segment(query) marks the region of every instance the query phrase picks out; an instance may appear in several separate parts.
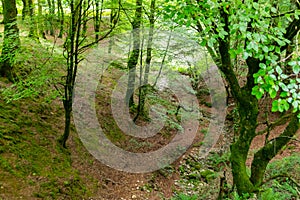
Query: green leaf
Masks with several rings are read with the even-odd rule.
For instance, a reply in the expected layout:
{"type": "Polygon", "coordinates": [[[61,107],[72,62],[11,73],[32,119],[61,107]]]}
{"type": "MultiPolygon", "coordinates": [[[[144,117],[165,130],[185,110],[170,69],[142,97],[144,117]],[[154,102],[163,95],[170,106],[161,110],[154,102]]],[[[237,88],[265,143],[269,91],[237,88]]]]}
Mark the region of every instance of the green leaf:
{"type": "Polygon", "coordinates": [[[272,102],[272,110],[271,108],[272,112],[277,112],[278,110],[278,100],[276,100],[272,102]]]}
{"type": "Polygon", "coordinates": [[[289,94],[289,93],[284,91],[280,93],[280,97],[284,98],[290,95],[289,94]]]}
{"type": "Polygon", "coordinates": [[[269,50],[267,46],[263,46],[263,48],[262,48],[265,53],[267,53],[269,50]]]}
{"type": "Polygon", "coordinates": [[[272,13],[276,13],[277,11],[278,10],[274,7],[271,7],[271,11],[272,13]]]}
{"type": "Polygon", "coordinates": [[[269,92],[270,96],[272,99],[276,97],[277,95],[277,93],[275,89],[271,88],[270,88],[269,92]]]}
{"type": "Polygon", "coordinates": [[[294,65],[293,67],[293,71],[295,74],[299,74],[300,70],[300,66],[298,65],[294,65]]]}
{"type": "Polygon", "coordinates": [[[259,63],[259,67],[262,69],[266,69],[266,65],[263,63],[259,63]]]}
{"type": "Polygon", "coordinates": [[[253,8],[257,10],[259,10],[259,4],[255,2],[253,4],[253,8]]]}
{"type": "Polygon", "coordinates": [[[262,87],[256,86],[252,89],[252,95],[255,95],[257,99],[261,99],[264,93],[264,89],[262,87]]]}
{"type": "Polygon", "coordinates": [[[289,91],[288,87],[283,83],[281,82],[280,81],[278,85],[283,89],[281,90],[288,92],[289,91]]]}
{"type": "Polygon", "coordinates": [[[203,39],[200,44],[200,45],[204,47],[205,45],[206,47],[207,41],[206,39],[205,39],[203,39]]]}
{"type": "Polygon", "coordinates": [[[281,75],[283,71],[282,70],[280,67],[281,66],[276,66],[276,72],[280,75],[281,75]]]}
{"type": "Polygon", "coordinates": [[[245,59],[245,60],[250,56],[251,56],[248,52],[244,51],[243,55],[243,59],[245,59]]]}
{"type": "Polygon", "coordinates": [[[299,103],[298,105],[298,101],[293,101],[292,106],[296,109],[298,109],[299,103]]]}

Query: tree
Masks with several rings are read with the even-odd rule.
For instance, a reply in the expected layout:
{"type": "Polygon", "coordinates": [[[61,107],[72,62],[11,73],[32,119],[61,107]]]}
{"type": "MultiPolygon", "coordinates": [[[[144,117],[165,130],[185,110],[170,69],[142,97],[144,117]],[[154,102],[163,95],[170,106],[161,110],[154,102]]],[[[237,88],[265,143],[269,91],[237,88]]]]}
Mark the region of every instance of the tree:
{"type": "MultiPolygon", "coordinates": [[[[146,13],[149,19],[149,30],[148,37],[146,54],[145,67],[143,85],[145,87],[141,87],[140,85],[139,92],[139,100],[137,110],[137,114],[134,119],[134,121],[138,118],[140,114],[144,115],[144,109],[145,101],[147,93],[147,88],[149,75],[151,62],[152,58],[152,52],[153,38],[154,32],[155,18],[156,4],[155,6],[156,0],[151,0],[150,7],[150,12],[148,13],[146,13]]],[[[142,73],[141,75],[140,73],[140,83],[141,81],[142,73]]]]}
{"type": "Polygon", "coordinates": [[[58,37],[61,38],[63,37],[64,27],[64,12],[62,4],[62,0],[57,0],[58,16],[58,17],[60,24],[60,28],[58,37]]]}
{"type": "Polygon", "coordinates": [[[14,0],[4,0],[3,2],[4,26],[4,35],[2,53],[0,58],[1,62],[0,69],[0,75],[6,77],[12,81],[13,79],[13,74],[12,70],[13,66],[13,61],[16,53],[20,45],[19,32],[19,30],[17,24],[17,14],[16,1],[14,0]]]}
{"type": "Polygon", "coordinates": [[[83,54],[86,50],[105,38],[108,37],[115,27],[115,26],[110,29],[106,32],[96,41],[89,43],[85,43],[85,33],[83,29],[83,24],[85,14],[90,6],[91,1],[87,1],[88,6],[84,6],[84,0],[72,0],[69,5],[70,5],[71,16],[70,17],[70,24],[67,36],[64,43],[64,55],[67,61],[67,73],[65,82],[64,87],[64,96],[63,103],[65,111],[65,127],[63,135],[58,139],[59,144],[66,149],[66,142],[69,136],[70,132],[71,119],[73,99],[74,87],[75,82],[79,63],[85,58],[83,54]]]}
{"type": "Polygon", "coordinates": [[[43,0],[38,0],[38,28],[39,36],[42,36],[44,40],[45,39],[46,39],[45,33],[44,30],[44,26],[43,11],[43,0]]]}
{"type": "Polygon", "coordinates": [[[133,49],[130,54],[127,64],[127,65],[129,72],[128,82],[128,86],[125,99],[128,101],[130,107],[134,105],[133,95],[134,91],[135,77],[136,73],[135,69],[138,62],[140,51],[140,32],[142,16],[142,0],[136,0],[135,16],[134,17],[133,22],[131,22],[132,28],[133,49]]]}
{"type": "Polygon", "coordinates": [[[34,13],[34,4],[33,0],[28,0],[29,13],[30,19],[31,24],[30,22],[29,38],[30,37],[34,39],[38,40],[39,38],[37,30],[37,24],[36,19],[34,13]]]}
{"type": "Polygon", "coordinates": [[[29,9],[27,0],[22,0],[23,5],[22,12],[22,20],[25,20],[26,16],[30,15],[29,14],[29,9]]]}
{"type": "Polygon", "coordinates": [[[47,29],[50,33],[51,36],[54,36],[54,25],[53,23],[55,15],[55,7],[54,0],[47,0],[48,7],[48,11],[46,25],[47,23],[47,29]]]}
{"type": "Polygon", "coordinates": [[[201,44],[207,48],[217,66],[224,76],[229,86],[235,102],[239,120],[237,124],[239,128],[237,140],[230,147],[231,155],[230,159],[234,182],[239,194],[257,192],[263,181],[266,168],[269,162],[293,137],[299,128],[300,95],[298,86],[300,81],[299,76],[300,67],[299,60],[298,44],[292,45],[291,41],[298,38],[298,33],[300,29],[299,8],[299,3],[294,1],[287,1],[283,3],[279,1],[236,1],[232,0],[222,1],[179,1],[168,3],[165,8],[169,19],[174,19],[179,24],[194,28],[200,36],[201,44]],[[252,140],[258,135],[267,133],[265,144],[255,155],[251,167],[251,176],[246,173],[246,160],[252,140]],[[272,111],[282,113],[278,120],[270,122],[268,118],[269,109],[263,114],[260,102],[263,96],[265,102],[272,101],[272,111]],[[234,63],[238,58],[247,68],[246,84],[240,84],[236,72],[240,68],[234,63]],[[287,123],[284,131],[277,137],[269,140],[268,133],[277,126],[287,123]],[[256,131],[259,124],[258,118],[263,116],[264,131],[256,131]],[[289,75],[286,69],[286,59],[291,59],[288,63],[293,70],[289,75]],[[287,55],[283,52],[292,52],[287,55]]]}

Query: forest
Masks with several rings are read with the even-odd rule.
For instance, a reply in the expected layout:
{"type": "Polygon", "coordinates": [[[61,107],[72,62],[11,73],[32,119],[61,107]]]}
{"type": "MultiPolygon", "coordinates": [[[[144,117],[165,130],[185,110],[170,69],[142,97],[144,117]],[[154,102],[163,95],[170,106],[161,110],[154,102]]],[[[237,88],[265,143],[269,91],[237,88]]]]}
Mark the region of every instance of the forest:
{"type": "Polygon", "coordinates": [[[186,0],[128,0],[0,0],[0,200],[31,199],[168,200],[300,200],[300,42],[300,2],[296,0],[186,0]]]}

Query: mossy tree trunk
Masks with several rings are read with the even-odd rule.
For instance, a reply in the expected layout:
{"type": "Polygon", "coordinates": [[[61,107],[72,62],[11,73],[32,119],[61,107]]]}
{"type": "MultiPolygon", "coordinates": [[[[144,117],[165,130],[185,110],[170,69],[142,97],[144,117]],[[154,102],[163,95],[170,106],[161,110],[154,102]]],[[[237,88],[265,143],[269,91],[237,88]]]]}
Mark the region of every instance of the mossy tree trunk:
{"type": "Polygon", "coordinates": [[[130,107],[134,106],[134,102],[133,98],[135,81],[136,70],[136,66],[138,62],[140,51],[140,32],[142,13],[142,0],[136,0],[136,6],[134,20],[132,23],[132,31],[133,45],[133,49],[130,54],[127,64],[128,70],[129,70],[128,85],[125,98],[130,107]]]}
{"type": "MultiPolygon", "coordinates": [[[[248,175],[246,169],[246,161],[250,146],[252,141],[257,134],[256,129],[258,125],[258,119],[259,109],[258,100],[251,93],[255,84],[253,75],[258,72],[260,63],[265,62],[252,57],[247,57],[246,62],[248,69],[247,80],[245,85],[241,87],[234,72],[230,55],[230,33],[223,38],[218,40],[218,51],[221,61],[218,67],[223,73],[233,94],[233,97],[236,103],[239,117],[239,138],[230,147],[231,153],[230,160],[232,168],[234,183],[239,194],[257,192],[263,181],[266,168],[269,162],[291,139],[296,133],[299,128],[299,122],[297,116],[298,113],[293,114],[286,128],[280,136],[269,141],[255,154],[251,169],[251,175],[248,175]]],[[[299,26],[300,20],[295,20],[288,26],[287,30],[291,30],[286,33],[285,37],[290,40],[297,35],[295,29],[299,31],[299,26]]],[[[224,30],[229,33],[229,12],[225,11],[221,8],[220,13],[221,19],[224,24],[224,30]]],[[[250,22],[248,25],[248,30],[250,31],[254,30],[250,22]]],[[[280,49],[285,50],[286,46],[280,49]]]]}
{"type": "MultiPolygon", "coordinates": [[[[149,22],[149,30],[147,44],[146,57],[144,75],[144,79],[142,82],[142,73],[140,75],[140,82],[143,86],[140,85],[139,92],[139,98],[137,110],[137,113],[134,119],[135,122],[140,115],[146,116],[147,115],[145,109],[145,102],[148,90],[148,82],[150,69],[152,57],[153,36],[154,35],[155,15],[155,4],[156,0],[151,0],[150,7],[150,13],[148,14],[149,22]]],[[[141,71],[142,72],[142,68],[141,71]]]]}
{"type": "Polygon", "coordinates": [[[44,22],[43,9],[42,0],[39,0],[37,1],[38,5],[38,30],[39,36],[43,38],[43,39],[47,39],[46,38],[44,30],[44,22]]]}
{"type": "Polygon", "coordinates": [[[37,20],[34,14],[34,4],[33,0],[28,0],[29,13],[30,19],[31,24],[30,22],[29,38],[30,37],[34,39],[37,40],[39,39],[37,23],[37,20]]]}
{"type": "Polygon", "coordinates": [[[13,73],[12,71],[14,58],[16,53],[20,46],[19,31],[17,24],[17,14],[16,1],[14,0],[5,0],[3,1],[3,5],[4,11],[3,9],[4,21],[4,35],[2,52],[0,60],[1,61],[0,68],[0,75],[7,78],[12,81],[13,79],[13,73]]]}

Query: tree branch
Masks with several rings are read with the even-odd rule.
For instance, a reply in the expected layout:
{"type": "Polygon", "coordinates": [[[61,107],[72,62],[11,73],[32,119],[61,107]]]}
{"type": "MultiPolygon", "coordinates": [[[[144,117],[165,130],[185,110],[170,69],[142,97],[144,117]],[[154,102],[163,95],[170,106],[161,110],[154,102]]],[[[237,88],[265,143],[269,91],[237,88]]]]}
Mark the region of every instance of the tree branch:
{"type": "Polygon", "coordinates": [[[268,130],[272,130],[276,127],[280,125],[282,125],[286,123],[287,121],[291,119],[292,115],[293,114],[287,114],[289,115],[285,115],[276,121],[270,124],[268,128],[267,126],[267,128],[263,130],[258,132],[257,135],[261,135],[267,132],[268,130]]]}

